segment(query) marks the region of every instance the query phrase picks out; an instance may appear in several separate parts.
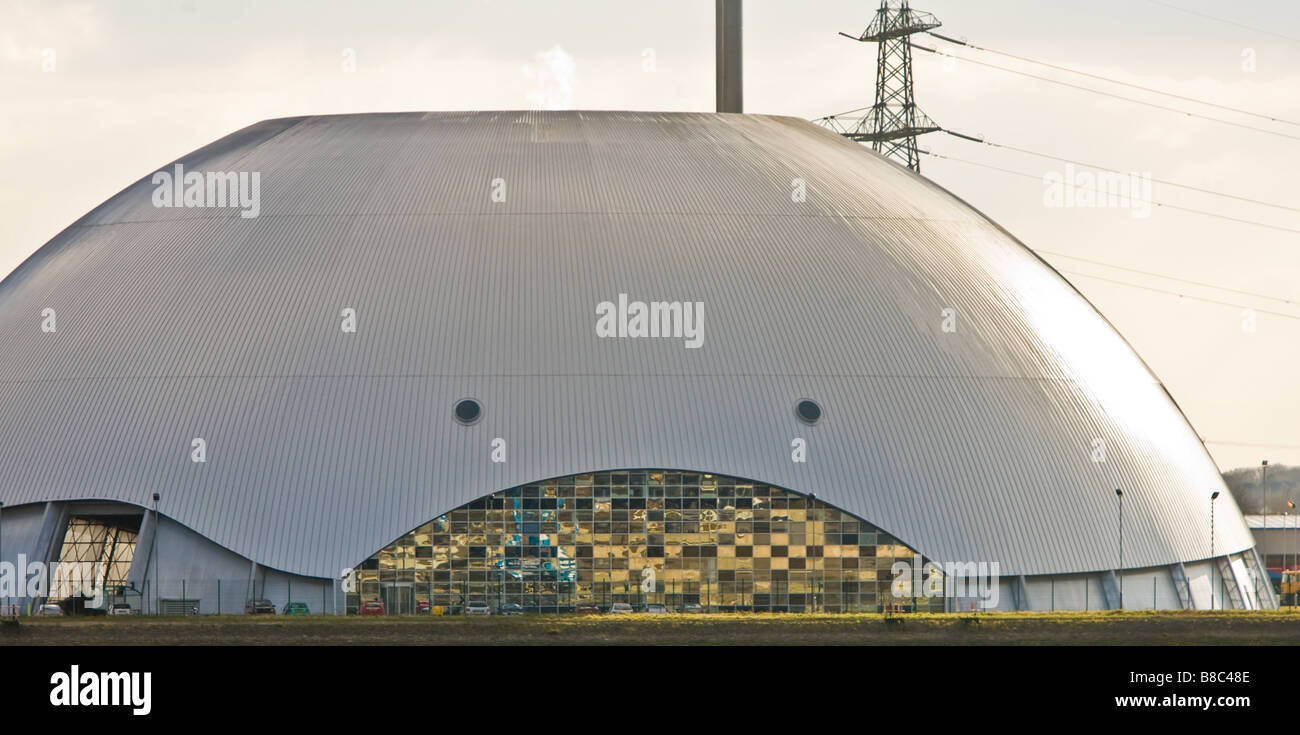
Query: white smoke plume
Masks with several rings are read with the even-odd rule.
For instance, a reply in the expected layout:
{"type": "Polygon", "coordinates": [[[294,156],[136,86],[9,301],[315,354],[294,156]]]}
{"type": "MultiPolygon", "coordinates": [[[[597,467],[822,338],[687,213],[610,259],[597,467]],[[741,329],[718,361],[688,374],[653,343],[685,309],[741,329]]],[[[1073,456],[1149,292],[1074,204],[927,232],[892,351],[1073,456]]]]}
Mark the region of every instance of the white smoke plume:
{"type": "Polygon", "coordinates": [[[561,46],[557,45],[550,49],[536,54],[535,65],[526,65],[521,68],[525,76],[536,81],[535,89],[527,95],[527,101],[539,109],[556,110],[570,109],[576,84],[576,62],[561,46]]]}

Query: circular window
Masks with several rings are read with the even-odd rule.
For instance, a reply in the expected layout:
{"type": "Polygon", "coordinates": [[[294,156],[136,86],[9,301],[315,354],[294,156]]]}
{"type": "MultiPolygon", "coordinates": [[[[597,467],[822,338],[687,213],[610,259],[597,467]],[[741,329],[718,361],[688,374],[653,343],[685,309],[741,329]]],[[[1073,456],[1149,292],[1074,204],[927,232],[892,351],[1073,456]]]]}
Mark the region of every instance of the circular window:
{"type": "Polygon", "coordinates": [[[457,421],[467,425],[476,422],[481,416],[481,405],[476,401],[472,399],[465,399],[456,403],[454,410],[454,414],[457,421]]]}
{"type": "Polygon", "coordinates": [[[822,410],[819,404],[814,401],[807,399],[799,401],[796,405],[795,409],[797,417],[806,424],[816,424],[820,419],[822,415],[822,410]]]}

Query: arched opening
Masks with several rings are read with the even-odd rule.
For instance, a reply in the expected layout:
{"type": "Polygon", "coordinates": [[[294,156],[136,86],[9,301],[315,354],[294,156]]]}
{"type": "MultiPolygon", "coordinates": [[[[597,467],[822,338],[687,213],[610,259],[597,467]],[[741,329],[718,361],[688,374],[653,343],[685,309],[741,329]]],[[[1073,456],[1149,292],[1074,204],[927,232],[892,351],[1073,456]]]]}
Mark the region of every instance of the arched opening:
{"type": "Polygon", "coordinates": [[[351,611],[391,614],[462,611],[469,605],[492,612],[601,612],[626,605],[635,610],[695,611],[824,612],[877,611],[888,603],[912,609],[942,609],[942,598],[894,598],[890,591],[895,561],[914,565],[918,553],[878,528],[814,498],[765,484],[722,475],[668,470],[633,470],[581,474],[515,487],[480,498],[424,524],[385,547],[357,568],[351,611]]]}

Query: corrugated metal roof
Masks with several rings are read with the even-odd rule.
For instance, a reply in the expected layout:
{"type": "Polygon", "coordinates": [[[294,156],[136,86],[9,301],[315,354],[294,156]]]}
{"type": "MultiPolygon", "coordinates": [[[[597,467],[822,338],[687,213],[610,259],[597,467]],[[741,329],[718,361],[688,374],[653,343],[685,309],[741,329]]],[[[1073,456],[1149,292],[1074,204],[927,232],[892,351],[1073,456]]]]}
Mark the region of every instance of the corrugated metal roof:
{"type": "MultiPolygon", "coordinates": [[[[609,112],[466,112],[307,117],[261,122],[180,159],[186,170],[261,172],[261,215],[244,220],[235,209],[155,208],[148,176],[73,224],[0,284],[0,497],[7,505],[53,499],[109,498],[144,505],[159,491],[163,513],[267,567],[332,577],[419,523],[492,491],[555,476],[614,468],[661,467],[728,473],[808,493],[879,525],[935,560],[998,560],[1006,574],[1103,570],[1116,564],[1116,486],[1125,488],[1125,563],[1143,567],[1208,556],[1209,492],[1224,489],[1217,470],[1181,413],[1126,343],[1067,282],[1003,231],[945,190],[803,120],[767,116],[609,112]],[[705,302],[705,345],[687,350],[681,340],[596,339],[595,306],[622,293],[634,299],[705,302]],[[452,420],[452,403],[469,395],[483,402],[484,418],[469,428],[452,420]],[[821,402],[826,417],[812,428],[797,421],[793,404],[806,396],[821,402]],[[208,463],[190,462],[191,438],[207,439],[208,463]],[[507,463],[490,462],[489,441],[507,439],[507,463]],[[809,441],[808,463],[791,462],[792,438],[809,441]],[[339,329],[345,306],[358,311],[357,334],[339,329]],[[41,311],[57,309],[58,333],[41,332],[41,311]],[[956,309],[957,333],[941,331],[944,308],[956,309]],[[507,202],[491,201],[491,180],[505,179],[507,202]],[[792,201],[795,178],[806,181],[807,201],[792,201]],[[1090,459],[1096,438],[1105,440],[1106,462],[1090,459]]],[[[1227,493],[1216,510],[1216,551],[1240,551],[1254,542],[1227,493]]]]}

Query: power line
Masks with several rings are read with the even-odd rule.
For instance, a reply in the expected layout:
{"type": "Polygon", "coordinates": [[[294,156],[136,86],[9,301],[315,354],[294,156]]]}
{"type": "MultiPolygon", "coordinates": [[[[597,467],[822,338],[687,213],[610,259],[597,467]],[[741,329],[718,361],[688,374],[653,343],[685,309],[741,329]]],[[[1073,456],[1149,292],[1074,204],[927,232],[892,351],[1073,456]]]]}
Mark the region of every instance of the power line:
{"type": "Polygon", "coordinates": [[[1203,439],[1203,443],[1216,445],[1255,448],[1292,449],[1300,449],[1300,445],[1272,444],[1261,444],[1245,442],[1224,441],[1203,439]]]}
{"type": "MultiPolygon", "coordinates": [[[[1297,136],[1213,117],[1172,107],[1067,82],[973,59],[963,59],[968,63],[979,65],[1038,80],[1154,108],[1209,121],[1284,138],[1300,141],[1300,136],[1297,136]]],[[[938,50],[913,43],[910,47],[934,54],[941,54],[938,50]]]]}
{"type": "Polygon", "coordinates": [[[1230,288],[1204,282],[1175,277],[1159,273],[1122,266],[1063,253],[1039,249],[1034,250],[1041,254],[1066,258],[1090,264],[1163,279],[1249,296],[1256,298],[1276,301],[1291,305],[1300,305],[1299,301],[1254,292],[1230,288]]]}
{"type": "Polygon", "coordinates": [[[1226,287],[1204,282],[1180,278],[1159,273],[1132,268],[1057,252],[1039,249],[1034,251],[1042,254],[1066,258],[1095,265],[1124,271],[1193,285],[1208,288],[1269,300],[1277,301],[1288,305],[1300,305],[1300,303],[1295,300],[1226,287]]]}
{"type": "MultiPolygon", "coordinates": [[[[1114,172],[1114,169],[1054,155],[994,142],[985,139],[958,133],[944,129],[945,133],[965,140],[982,143],[991,147],[1000,148],[1038,157],[1077,165],[1101,171],[1114,172]]],[[[1217,191],[1157,178],[1151,177],[1151,181],[1165,185],[1269,207],[1300,213],[1300,208],[1217,191]]]]}
{"type": "Polygon", "coordinates": [[[1291,319],[1300,320],[1300,315],[1291,314],[1267,310],[1259,309],[1252,306],[1191,295],[1178,292],[1109,278],[1081,272],[1059,269],[1060,273],[1089,278],[1129,287],[1206,303],[1243,309],[1249,309],[1257,313],[1266,314],[1291,319]]]}
{"type": "MultiPolygon", "coordinates": [[[[1198,209],[1180,206],[1161,201],[1151,200],[1152,205],[1244,224],[1248,224],[1289,233],[1300,234],[1300,229],[1290,228],[1257,221],[1244,219],[1198,209]]],[[[1019,171],[927,151],[922,151],[925,155],[998,171],[1022,177],[1041,181],[1041,177],[1019,171]]],[[[1103,193],[1096,188],[1076,187],[1095,192],[1103,193]]]]}
{"type": "Polygon", "coordinates": [[[1150,3],[1188,14],[1212,20],[1244,29],[1280,38],[1294,42],[1300,43],[1300,38],[1287,35],[1252,26],[1228,19],[1185,8],[1160,0],[1146,0],[1150,3]]]}
{"type": "Polygon", "coordinates": [[[840,116],[850,115],[859,112],[870,109],[873,106],[866,106],[858,108],[814,119],[811,121],[816,122],[823,121],[836,118],[840,116]]]}
{"type": "Polygon", "coordinates": [[[954,44],[1054,69],[1140,90],[1198,104],[1204,105],[1288,125],[1300,126],[1300,122],[1288,120],[1239,108],[1168,92],[1162,90],[1083,71],[1022,56],[992,49],[930,31],[929,35],[954,44]]]}

